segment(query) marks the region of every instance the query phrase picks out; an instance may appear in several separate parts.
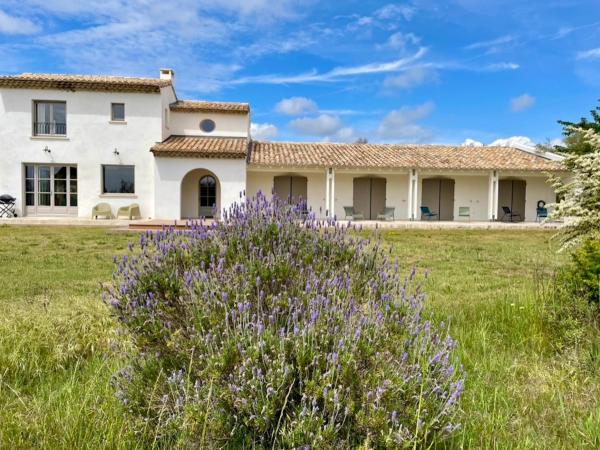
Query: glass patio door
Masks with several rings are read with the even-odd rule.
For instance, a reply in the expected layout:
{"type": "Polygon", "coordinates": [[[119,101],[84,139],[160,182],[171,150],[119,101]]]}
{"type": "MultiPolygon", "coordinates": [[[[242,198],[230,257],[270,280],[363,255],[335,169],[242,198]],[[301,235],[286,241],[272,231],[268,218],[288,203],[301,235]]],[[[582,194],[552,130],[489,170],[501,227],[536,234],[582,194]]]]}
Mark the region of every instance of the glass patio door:
{"type": "Polygon", "coordinates": [[[78,202],[77,185],[77,167],[65,165],[25,165],[25,189],[26,211],[27,215],[76,215],[78,202]]]}

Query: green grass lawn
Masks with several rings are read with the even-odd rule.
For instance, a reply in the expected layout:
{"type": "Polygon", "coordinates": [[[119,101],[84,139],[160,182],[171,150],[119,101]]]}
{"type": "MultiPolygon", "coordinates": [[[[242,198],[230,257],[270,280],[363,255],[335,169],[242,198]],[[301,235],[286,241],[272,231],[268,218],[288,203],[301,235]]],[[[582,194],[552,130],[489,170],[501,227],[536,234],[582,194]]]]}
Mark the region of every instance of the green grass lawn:
{"type": "MultiPolygon", "coordinates": [[[[549,232],[401,230],[382,234],[408,272],[413,265],[429,272],[425,282],[430,312],[436,320],[449,320],[452,336],[458,340],[458,354],[467,374],[461,430],[448,445],[453,448],[600,448],[600,338],[593,324],[571,313],[551,295],[551,279],[561,261],[549,232]]],[[[128,430],[109,380],[121,363],[114,348],[121,341],[106,308],[100,300],[100,284],[111,279],[112,256],[125,253],[128,242],[138,240],[135,235],[101,229],[0,226],[0,268],[3,278],[0,293],[0,448],[136,448],[135,438],[128,430]]]]}

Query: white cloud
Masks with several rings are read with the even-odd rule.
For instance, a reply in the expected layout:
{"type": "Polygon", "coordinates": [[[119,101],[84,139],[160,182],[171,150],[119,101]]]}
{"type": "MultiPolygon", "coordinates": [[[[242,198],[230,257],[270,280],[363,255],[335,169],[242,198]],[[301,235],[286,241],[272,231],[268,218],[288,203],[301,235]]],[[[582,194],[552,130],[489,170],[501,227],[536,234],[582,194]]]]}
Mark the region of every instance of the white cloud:
{"type": "Polygon", "coordinates": [[[38,33],[41,30],[39,26],[31,20],[24,18],[12,16],[7,14],[0,9],[0,34],[23,34],[25,35],[38,33]]]}
{"type": "Polygon", "coordinates": [[[482,41],[476,42],[464,47],[466,50],[487,49],[487,50],[498,47],[498,46],[509,43],[514,41],[515,38],[511,35],[505,35],[492,40],[482,41]]]}
{"type": "MultiPolygon", "coordinates": [[[[298,0],[285,0],[274,2],[267,0],[177,0],[170,2],[159,0],[93,0],[82,2],[67,0],[2,0],[2,8],[8,11],[19,11],[19,17],[28,17],[31,24],[22,22],[18,32],[33,32],[31,25],[35,21],[51,24],[51,29],[56,30],[56,23],[64,21],[71,24],[66,31],[47,33],[22,45],[26,50],[43,49],[44,53],[50,55],[57,70],[68,72],[141,76],[156,76],[157,67],[173,67],[178,73],[178,84],[194,92],[212,92],[222,88],[253,56],[252,52],[238,53],[234,49],[264,40],[265,33],[256,33],[257,29],[267,28],[275,34],[290,21],[299,19],[306,5],[298,0]]],[[[6,14],[0,13],[0,32],[16,32],[14,20],[8,21],[6,14]]],[[[257,44],[256,52],[265,51],[257,44]]],[[[293,46],[284,44],[285,52],[293,46]]]]}
{"type": "Polygon", "coordinates": [[[396,76],[392,76],[386,77],[383,83],[383,87],[387,90],[400,89],[407,89],[421,85],[429,81],[436,80],[437,78],[437,73],[424,67],[414,67],[396,76]]]}
{"type": "Polygon", "coordinates": [[[304,114],[318,111],[318,107],[316,103],[312,100],[305,97],[290,97],[292,98],[283,99],[275,105],[275,110],[279,113],[292,116],[296,116],[304,114]]]}
{"type": "Polygon", "coordinates": [[[276,126],[272,124],[268,123],[251,123],[250,133],[253,139],[260,140],[270,140],[278,135],[278,130],[276,126]]]}
{"type": "Polygon", "coordinates": [[[404,50],[409,43],[414,45],[420,43],[420,38],[413,33],[396,32],[390,35],[384,46],[392,49],[399,50],[404,50]]]}
{"type": "Polygon", "coordinates": [[[520,112],[530,108],[535,104],[535,97],[525,93],[517,97],[511,99],[510,102],[511,110],[514,112],[520,112]]]}
{"type": "Polygon", "coordinates": [[[303,135],[324,137],[333,135],[342,129],[342,123],[339,117],[326,114],[322,114],[314,118],[301,118],[293,120],[289,123],[290,128],[298,133],[303,135]]]}
{"type": "Polygon", "coordinates": [[[468,138],[461,144],[461,146],[472,147],[481,147],[485,145],[481,142],[468,138]]]}
{"type": "Polygon", "coordinates": [[[403,107],[397,110],[391,111],[382,121],[377,130],[377,134],[383,138],[416,141],[423,141],[430,137],[431,132],[416,122],[428,116],[434,110],[435,106],[433,102],[427,102],[423,104],[415,107],[403,107]]]}
{"type": "Polygon", "coordinates": [[[482,70],[488,72],[493,72],[509,70],[515,70],[520,68],[520,65],[516,63],[510,62],[503,62],[499,63],[494,63],[484,66],[482,70]]]}
{"type": "Polygon", "coordinates": [[[355,129],[351,127],[344,127],[337,131],[334,136],[332,140],[339,142],[355,142],[359,137],[355,129]]]}
{"type": "Polygon", "coordinates": [[[384,20],[392,20],[400,18],[407,20],[411,20],[416,13],[416,9],[413,5],[405,4],[388,4],[375,11],[374,15],[377,19],[384,20]]]}
{"type": "Polygon", "coordinates": [[[597,48],[596,48],[584,51],[581,51],[577,53],[576,58],[580,60],[600,58],[600,47],[599,47],[597,48]]]}
{"type": "Polygon", "coordinates": [[[426,52],[426,48],[420,48],[415,54],[389,62],[381,63],[372,63],[363,65],[346,67],[339,67],[323,73],[319,73],[315,70],[310,72],[297,75],[280,75],[274,74],[254,76],[240,78],[236,80],[232,80],[232,84],[249,84],[253,83],[264,84],[297,84],[315,82],[327,82],[335,81],[352,76],[357,76],[384,73],[399,72],[405,69],[408,65],[424,56],[426,52]]]}
{"type": "Polygon", "coordinates": [[[513,137],[498,139],[489,144],[490,146],[511,147],[523,147],[531,149],[535,147],[536,144],[528,137],[524,136],[511,136],[513,137]]]}

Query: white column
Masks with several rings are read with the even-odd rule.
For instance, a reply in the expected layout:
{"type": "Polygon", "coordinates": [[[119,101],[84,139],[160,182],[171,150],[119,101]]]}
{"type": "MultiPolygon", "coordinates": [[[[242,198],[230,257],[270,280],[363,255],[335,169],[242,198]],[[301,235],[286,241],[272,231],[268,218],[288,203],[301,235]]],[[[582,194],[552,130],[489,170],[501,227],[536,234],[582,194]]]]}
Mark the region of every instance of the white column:
{"type": "Polygon", "coordinates": [[[412,172],[413,174],[413,169],[409,169],[408,184],[408,189],[407,210],[407,214],[408,220],[414,220],[413,215],[413,178],[412,172]]]}
{"type": "Polygon", "coordinates": [[[330,200],[330,204],[331,214],[330,212],[331,217],[335,217],[335,171],[332,167],[331,172],[331,187],[330,191],[331,196],[330,200]]]}
{"type": "Polygon", "coordinates": [[[329,217],[330,203],[330,178],[329,176],[330,168],[327,168],[325,174],[326,193],[325,198],[325,217],[329,217]]]}
{"type": "Polygon", "coordinates": [[[498,193],[499,189],[498,176],[498,172],[494,170],[490,172],[489,178],[488,199],[488,220],[493,221],[497,219],[498,201],[498,193]]]}
{"type": "Polygon", "coordinates": [[[410,169],[409,173],[408,200],[408,216],[409,220],[417,220],[419,216],[418,213],[419,209],[418,200],[418,171],[415,169],[410,169]]]}
{"type": "Polygon", "coordinates": [[[418,205],[419,193],[419,178],[417,169],[411,169],[409,176],[409,220],[418,220],[419,216],[418,212],[419,210],[419,203],[418,205]]]}

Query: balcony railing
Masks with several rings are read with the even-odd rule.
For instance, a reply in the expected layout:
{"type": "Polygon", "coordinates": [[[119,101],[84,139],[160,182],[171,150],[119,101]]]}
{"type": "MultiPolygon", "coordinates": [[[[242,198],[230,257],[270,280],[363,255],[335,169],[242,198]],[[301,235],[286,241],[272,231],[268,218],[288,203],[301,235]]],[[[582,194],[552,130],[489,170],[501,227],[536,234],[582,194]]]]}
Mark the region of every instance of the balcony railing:
{"type": "Polygon", "coordinates": [[[48,122],[34,122],[34,135],[66,135],[66,123],[48,122]]]}

